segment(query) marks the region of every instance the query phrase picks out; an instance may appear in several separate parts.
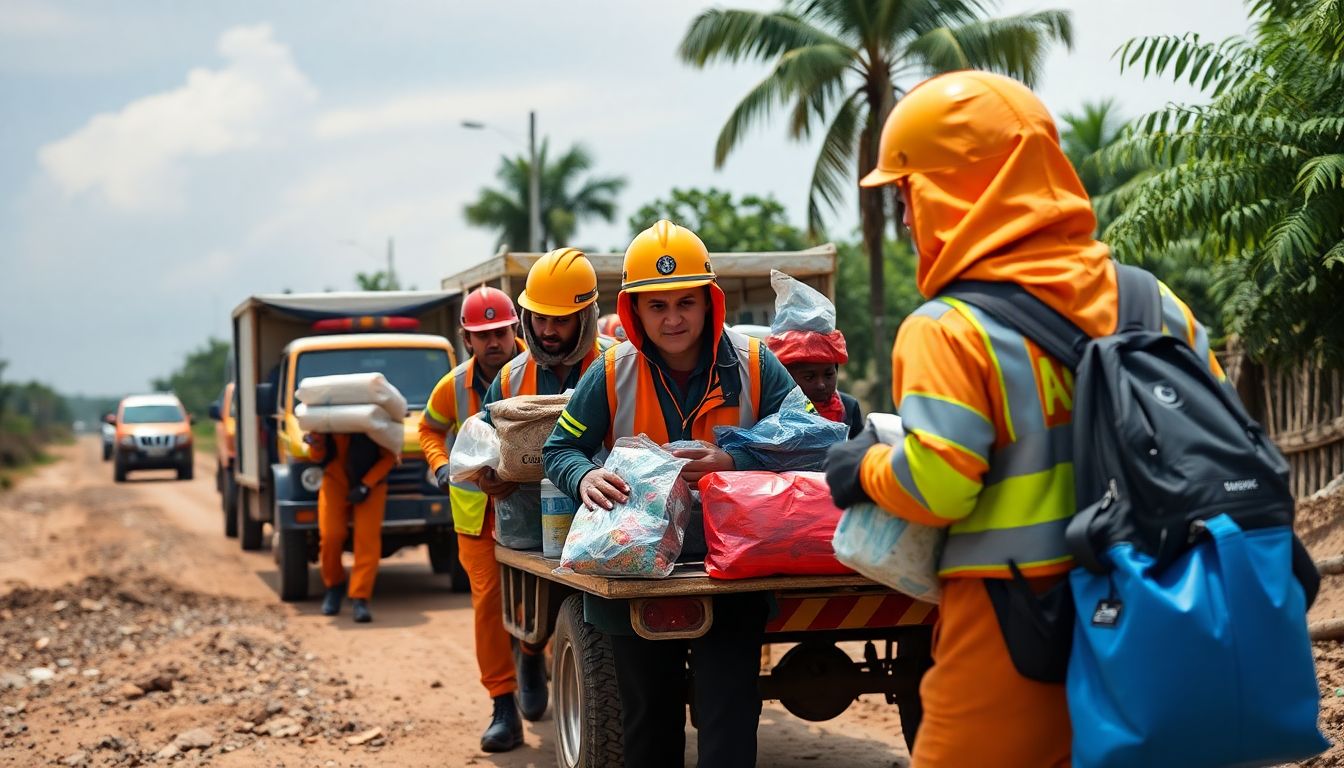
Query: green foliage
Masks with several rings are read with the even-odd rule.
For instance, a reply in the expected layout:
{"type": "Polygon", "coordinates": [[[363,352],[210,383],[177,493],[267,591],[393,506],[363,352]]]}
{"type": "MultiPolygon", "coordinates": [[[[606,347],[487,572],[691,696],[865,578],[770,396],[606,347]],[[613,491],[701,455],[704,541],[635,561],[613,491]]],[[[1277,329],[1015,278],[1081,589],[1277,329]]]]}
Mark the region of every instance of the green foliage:
{"type": "MultiPolygon", "coordinates": [[[[597,218],[607,222],[614,222],[616,209],[615,198],[627,183],[622,177],[598,177],[586,175],[593,168],[594,158],[584,147],[575,145],[551,162],[548,140],[543,140],[537,154],[540,171],[539,198],[543,251],[570,244],[580,221],[597,218]]],[[[501,185],[499,189],[483,188],[475,202],[466,206],[464,211],[468,224],[499,231],[498,244],[514,251],[529,251],[529,186],[531,164],[527,156],[503,157],[497,175],[501,185]]]]}
{"type": "Polygon", "coordinates": [[[401,290],[401,286],[395,276],[384,270],[380,270],[370,273],[360,272],[356,274],[355,279],[358,289],[362,291],[394,291],[401,290]]]}
{"type": "MultiPolygon", "coordinates": [[[[43,446],[51,442],[68,439],[70,434],[71,418],[70,411],[64,399],[50,387],[35,381],[25,383],[11,382],[0,379],[0,470],[19,468],[44,458],[43,446]]],[[[0,376],[7,366],[4,361],[0,361],[0,376]]]]}
{"type": "Polygon", "coordinates": [[[175,393],[189,413],[203,420],[211,404],[219,394],[226,380],[226,368],[230,350],[229,342],[210,337],[205,344],[189,353],[182,366],[165,378],[155,378],[151,385],[154,390],[175,393]]]}
{"type": "Polygon", "coordinates": [[[667,199],[658,199],[641,207],[628,221],[632,238],[659,219],[667,219],[691,229],[702,239],[711,252],[780,251],[804,249],[808,244],[805,234],[789,222],[784,207],[772,197],[745,196],[735,202],[729,192],[711,188],[707,190],[693,189],[673,189],[667,199]]]}
{"type": "Polygon", "coordinates": [[[1211,97],[1208,105],[1173,105],[1137,120],[1131,134],[1101,153],[1103,164],[1148,163],[1154,171],[1112,195],[1120,214],[1103,234],[1121,257],[1142,263],[1195,253],[1210,270],[1215,293],[1223,298],[1227,330],[1240,334],[1250,353],[1268,361],[1284,361],[1319,354],[1334,364],[1344,364],[1344,315],[1336,306],[1344,291],[1344,48],[1344,0],[1256,0],[1249,5],[1258,22],[1251,36],[1209,45],[1192,35],[1133,40],[1119,51],[1123,67],[1196,84],[1211,97]]]}

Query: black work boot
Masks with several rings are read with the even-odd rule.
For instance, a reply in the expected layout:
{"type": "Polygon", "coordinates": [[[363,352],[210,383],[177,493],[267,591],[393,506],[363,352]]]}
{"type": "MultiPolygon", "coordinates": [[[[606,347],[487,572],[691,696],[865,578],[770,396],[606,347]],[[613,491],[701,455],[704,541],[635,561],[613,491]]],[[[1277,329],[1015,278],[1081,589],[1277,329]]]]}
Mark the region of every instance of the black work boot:
{"type": "Polygon", "coordinates": [[[517,676],[519,687],[518,696],[522,717],[529,721],[539,721],[548,707],[548,688],[546,674],[544,653],[529,654],[520,650],[517,661],[517,676]]]}
{"type": "Polygon", "coordinates": [[[354,621],[360,623],[365,623],[370,622],[372,618],[367,599],[356,598],[352,602],[352,612],[354,621]]]}
{"type": "Polygon", "coordinates": [[[506,752],[523,744],[523,728],[513,693],[493,697],[494,709],[491,723],[482,736],[481,747],[484,752],[506,752]]]}
{"type": "Polygon", "coordinates": [[[341,605],[345,595],[346,586],[345,582],[337,585],[327,588],[324,597],[321,608],[322,615],[330,616],[337,615],[340,611],[341,605]]]}

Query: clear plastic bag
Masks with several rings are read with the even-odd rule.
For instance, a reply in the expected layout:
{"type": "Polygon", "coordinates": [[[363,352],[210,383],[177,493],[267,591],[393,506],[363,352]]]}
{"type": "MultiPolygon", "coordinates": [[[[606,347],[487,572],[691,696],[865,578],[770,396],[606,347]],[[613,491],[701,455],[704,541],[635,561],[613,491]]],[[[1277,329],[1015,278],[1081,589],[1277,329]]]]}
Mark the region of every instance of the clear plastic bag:
{"type": "Polygon", "coordinates": [[[452,482],[468,482],[482,469],[486,467],[495,468],[499,466],[501,449],[498,434],[491,425],[483,421],[479,415],[473,415],[464,422],[458,432],[449,453],[449,475],[452,482]]]}
{"type": "MultiPolygon", "coordinates": [[[[938,564],[946,534],[944,529],[916,524],[895,516],[872,503],[860,503],[846,510],[835,530],[832,545],[838,560],[863,575],[919,600],[936,604],[940,598],[940,583],[937,574],[938,564]]],[[[905,437],[899,416],[888,414],[870,414],[868,421],[877,431],[880,442],[897,445],[905,437]]]]}
{"type": "Polygon", "coordinates": [[[836,330],[836,312],[833,303],[824,295],[815,289],[778,270],[771,270],[771,285],[776,294],[775,308],[776,315],[771,326],[771,334],[776,335],[786,331],[810,331],[827,335],[836,330]]]}
{"type": "Polygon", "coordinates": [[[760,464],[758,468],[773,471],[819,471],[823,469],[827,451],[830,446],[847,439],[849,428],[845,423],[833,422],[818,414],[800,388],[795,387],[784,399],[778,412],[762,419],[750,428],[719,426],[714,428],[715,439],[720,449],[746,452],[760,464]]]}
{"type": "Polygon", "coordinates": [[[663,578],[670,574],[681,551],[691,506],[689,486],[680,478],[681,469],[690,461],[674,457],[643,435],[617,439],[604,467],[622,478],[630,487],[629,500],[608,510],[581,505],[573,518],[556,573],[573,573],[614,577],[663,578]]]}
{"type": "Polygon", "coordinates": [[[522,550],[541,549],[543,540],[540,483],[525,483],[519,485],[509,496],[493,498],[495,517],[494,537],[499,544],[512,549],[522,550]]]}

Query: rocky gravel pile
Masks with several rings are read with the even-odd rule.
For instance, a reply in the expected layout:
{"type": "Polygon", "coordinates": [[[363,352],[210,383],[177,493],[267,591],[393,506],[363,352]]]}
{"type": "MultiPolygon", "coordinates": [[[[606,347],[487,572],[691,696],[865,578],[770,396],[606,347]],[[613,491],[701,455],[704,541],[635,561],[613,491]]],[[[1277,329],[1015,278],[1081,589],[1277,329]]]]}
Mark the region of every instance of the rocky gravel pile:
{"type": "MultiPolygon", "coordinates": [[[[194,764],[243,749],[269,755],[289,744],[306,745],[323,742],[359,752],[378,751],[390,738],[381,727],[342,715],[354,693],[345,679],[322,672],[315,658],[286,636],[284,615],[278,606],[198,594],[144,573],[126,573],[112,577],[98,576],[55,590],[19,587],[0,599],[0,765],[58,764],[67,766],[132,765],[188,760],[194,764]]],[[[388,727],[409,732],[413,723],[397,723],[388,727]]]]}

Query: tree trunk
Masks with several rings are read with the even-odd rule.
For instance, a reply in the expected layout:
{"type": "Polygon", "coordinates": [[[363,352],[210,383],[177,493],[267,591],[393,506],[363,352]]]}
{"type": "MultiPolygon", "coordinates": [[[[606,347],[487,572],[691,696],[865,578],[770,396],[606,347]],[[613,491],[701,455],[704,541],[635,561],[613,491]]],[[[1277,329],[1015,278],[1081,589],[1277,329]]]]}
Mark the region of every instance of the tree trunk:
{"type": "MultiPolygon", "coordinates": [[[[862,235],[869,262],[870,286],[869,306],[873,321],[872,325],[873,359],[877,391],[871,404],[877,411],[888,412],[893,409],[891,386],[890,341],[888,337],[885,296],[885,272],[883,238],[885,222],[884,190],[880,188],[859,188],[859,208],[862,235]]],[[[860,178],[876,167],[879,136],[886,115],[879,100],[877,104],[870,91],[870,105],[866,127],[861,135],[858,156],[860,178]]]]}

